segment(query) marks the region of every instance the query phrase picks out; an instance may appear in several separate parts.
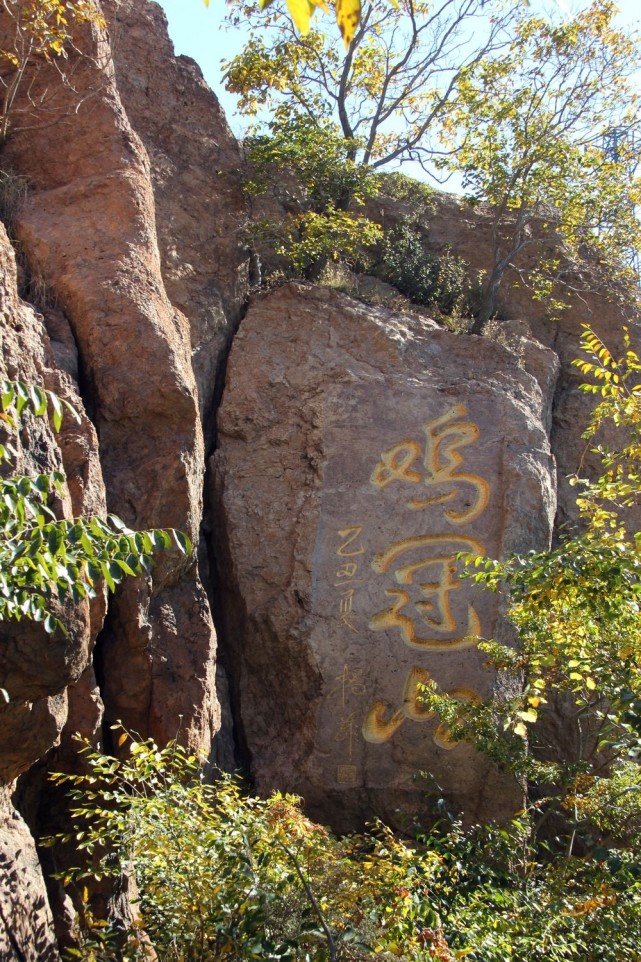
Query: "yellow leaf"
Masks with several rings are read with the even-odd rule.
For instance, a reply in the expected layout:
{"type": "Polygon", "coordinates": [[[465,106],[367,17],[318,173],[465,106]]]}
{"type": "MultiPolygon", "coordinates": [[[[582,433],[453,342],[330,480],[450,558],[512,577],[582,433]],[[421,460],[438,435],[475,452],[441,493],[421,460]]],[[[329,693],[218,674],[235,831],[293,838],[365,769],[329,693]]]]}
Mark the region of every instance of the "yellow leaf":
{"type": "Polygon", "coordinates": [[[361,12],[361,4],[360,0],[336,0],[336,19],[346,47],[348,47],[353,39],[356,28],[360,20],[361,12]]]}
{"type": "Polygon", "coordinates": [[[521,721],[514,726],[514,730],[515,734],[523,738],[527,737],[527,730],[525,725],[521,721]]]}
{"type": "Polygon", "coordinates": [[[122,733],[119,737],[117,743],[118,747],[122,746],[126,740],[128,736],[127,737],[127,733],[122,733]]]}
{"type": "Polygon", "coordinates": [[[520,711],[516,713],[518,717],[524,721],[533,723],[537,721],[537,712],[533,709],[529,709],[525,711],[520,711]]]}
{"type": "Polygon", "coordinates": [[[304,36],[308,34],[310,25],[310,18],[315,9],[315,4],[307,0],[286,0],[288,8],[294,23],[300,33],[304,36]]]}
{"type": "Polygon", "coordinates": [[[585,677],[585,683],[586,687],[590,690],[595,690],[597,686],[596,683],[593,678],[589,677],[585,677]]]}

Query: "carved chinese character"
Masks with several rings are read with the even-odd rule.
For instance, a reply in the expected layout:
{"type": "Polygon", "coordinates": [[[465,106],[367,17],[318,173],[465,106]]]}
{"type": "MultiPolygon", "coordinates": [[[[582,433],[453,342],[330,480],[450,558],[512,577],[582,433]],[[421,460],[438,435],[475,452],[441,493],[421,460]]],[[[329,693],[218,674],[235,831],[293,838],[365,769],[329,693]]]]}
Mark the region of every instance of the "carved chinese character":
{"type": "Polygon", "coordinates": [[[345,706],[348,695],[362,695],[365,691],[365,687],[362,682],[362,671],[351,671],[348,665],[344,665],[343,669],[340,674],[336,676],[336,684],[329,694],[339,693],[343,707],[345,706]]]}
{"type": "Polygon", "coordinates": [[[351,760],[353,753],[353,746],[356,730],[356,714],[353,712],[348,715],[341,718],[339,722],[335,736],[335,741],[340,742],[347,742],[347,759],[351,760]]]}
{"type": "Polygon", "coordinates": [[[461,625],[455,616],[452,605],[452,593],[460,591],[461,583],[456,577],[456,553],[463,552],[481,556],[486,552],[482,544],[473,538],[444,535],[414,536],[394,543],[376,557],[371,565],[378,573],[386,573],[406,554],[410,559],[394,569],[395,582],[404,587],[385,589],[386,595],[394,600],[392,605],[374,615],[368,625],[374,631],[397,629],[408,646],[424,649],[460,648],[475,644],[475,640],[481,633],[480,621],[473,605],[465,605],[465,622],[461,625]]]}
{"type": "Polygon", "coordinates": [[[358,564],[355,562],[346,562],[336,571],[336,577],[349,579],[353,578],[356,574],[358,570],[358,564]]]}
{"type": "Polygon", "coordinates": [[[356,786],[358,783],[358,772],[356,766],[343,764],[337,766],[336,780],[339,785],[350,786],[356,786]]]}
{"type": "MultiPolygon", "coordinates": [[[[429,672],[419,667],[412,667],[406,679],[401,706],[395,710],[386,702],[382,700],[375,701],[367,712],[362,728],[362,733],[365,740],[374,744],[380,744],[388,741],[408,718],[418,722],[425,722],[435,718],[435,713],[424,702],[421,696],[422,689],[427,683],[430,677],[429,672]]],[[[455,748],[458,743],[451,738],[448,726],[442,722],[434,732],[433,739],[438,746],[447,750],[455,748]]],[[[457,687],[447,692],[451,697],[462,702],[480,703],[481,699],[478,693],[471,689],[463,687],[457,687]]]]}
{"type": "Polygon", "coordinates": [[[429,679],[429,672],[419,667],[413,667],[408,674],[404,689],[402,706],[394,711],[385,701],[379,700],[373,703],[366,716],[362,728],[363,736],[367,742],[378,744],[388,741],[402,725],[407,717],[419,721],[426,721],[433,717],[435,713],[422,704],[420,695],[421,687],[425,685],[429,679]],[[384,717],[391,712],[388,718],[384,717]]]}
{"type": "Polygon", "coordinates": [[[339,536],[345,540],[340,544],[335,553],[342,557],[353,557],[364,553],[365,549],[360,541],[357,546],[355,543],[363,530],[362,526],[353,526],[338,531],[339,536]]]}
{"type": "Polygon", "coordinates": [[[353,602],[355,591],[353,588],[348,588],[341,592],[340,595],[339,607],[341,623],[355,632],[358,632],[352,621],[351,616],[353,608],[353,602]]]}
{"type": "Polygon", "coordinates": [[[423,464],[424,476],[415,469],[421,453],[420,445],[412,440],[402,442],[384,451],[370,478],[370,482],[377,488],[384,488],[394,482],[417,484],[424,483],[428,488],[445,485],[456,485],[450,490],[426,497],[413,497],[405,503],[412,509],[419,510],[432,505],[446,503],[458,499],[464,502],[467,498],[465,485],[472,489],[472,500],[462,508],[445,510],[444,515],[452,524],[465,524],[477,518],[485,509],[489,501],[490,489],[487,481],[477,474],[458,470],[465,461],[460,450],[478,440],[480,433],[478,426],[470,420],[458,420],[467,416],[467,410],[464,404],[456,404],[442,415],[426,423],[423,428],[426,436],[423,464]]]}

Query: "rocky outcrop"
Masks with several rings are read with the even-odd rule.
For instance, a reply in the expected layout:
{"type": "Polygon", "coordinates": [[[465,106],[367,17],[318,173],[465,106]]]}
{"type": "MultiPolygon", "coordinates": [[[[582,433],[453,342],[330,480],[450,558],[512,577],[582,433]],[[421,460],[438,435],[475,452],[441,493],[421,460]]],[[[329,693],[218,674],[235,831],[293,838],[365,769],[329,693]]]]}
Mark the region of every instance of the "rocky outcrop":
{"type": "MultiPolygon", "coordinates": [[[[0,928],[0,958],[35,960],[57,958],[46,888],[30,830],[10,802],[15,780],[60,742],[74,697],[75,685],[90,668],[91,651],[104,614],[104,599],[101,595],[91,604],[67,605],[60,612],[68,628],[68,635],[47,635],[42,626],[26,622],[3,624],[1,636],[0,683],[10,701],[0,698],[0,928]]],[[[68,417],[57,440],[45,419],[24,415],[25,430],[11,440],[18,451],[10,470],[30,474],[64,470],[68,479],[66,495],[55,505],[60,514],[68,516],[83,509],[104,510],[104,491],[99,480],[95,431],[85,415],[78,423],[68,417]]],[[[43,384],[69,400],[78,411],[82,407],[71,377],[56,367],[54,353],[42,316],[18,299],[15,257],[4,229],[0,224],[0,343],[2,348],[0,376],[43,384]]]]}
{"type": "MultiPolygon", "coordinates": [[[[109,507],[133,527],[174,527],[184,530],[197,544],[202,513],[203,438],[193,371],[190,325],[170,301],[164,288],[155,228],[155,202],[148,157],[123,108],[103,48],[105,40],[96,28],[86,42],[89,52],[76,68],[76,86],[98,91],[73,116],[70,103],[66,124],[18,134],[8,146],[9,159],[33,185],[15,226],[31,268],[52,291],[73,332],[99,438],[101,464],[109,507]],[[43,163],[44,157],[55,157],[55,163],[43,163]]],[[[208,746],[218,723],[213,681],[215,638],[209,608],[195,564],[169,555],[159,557],[152,582],[129,582],[114,603],[99,646],[98,662],[108,722],[119,718],[135,730],[167,741],[181,729],[194,744],[208,746]]]]}
{"type": "MultiPolygon", "coordinates": [[[[508,339],[516,324],[521,334],[526,334],[530,352],[535,342],[554,351],[559,359],[560,369],[556,392],[551,398],[551,445],[558,466],[557,530],[577,522],[576,491],[568,482],[580,467],[586,476],[598,472],[598,463],[581,436],[590,421],[594,399],[578,389],[584,377],[572,363],[581,355],[580,340],[584,325],[589,326],[617,356],[623,350],[623,324],[631,324],[633,342],[639,344],[638,309],[622,303],[601,286],[584,294],[568,291],[562,296],[568,305],[554,321],[550,319],[544,302],[533,297],[531,290],[524,286],[521,270],[535,265],[537,249],[535,245],[525,249],[519,260],[519,271],[508,267],[500,292],[498,306],[499,320],[491,325],[487,335],[501,341],[508,339]]],[[[436,254],[450,250],[468,262],[473,276],[491,269],[493,244],[493,214],[488,204],[471,205],[462,198],[436,191],[433,201],[433,209],[418,220],[427,249],[436,254]]],[[[368,215],[388,229],[414,214],[411,204],[382,197],[368,202],[368,215]]]]}
{"type": "Polygon", "coordinates": [[[420,685],[431,679],[464,700],[488,696],[496,683],[476,645],[479,637],[507,638],[495,597],[458,578],[457,553],[495,555],[549,544],[555,512],[555,472],[545,422],[558,365],[552,351],[535,349],[534,376],[527,371],[527,359],[488,340],[456,336],[423,319],[369,308],[329,291],[293,285],[253,304],[232,347],[219,423],[219,447],[213,459],[218,510],[224,521],[219,544],[228,595],[226,634],[234,646],[234,672],[241,726],[260,789],[289,789],[302,794],[311,811],[346,829],[375,814],[393,818],[396,810],[417,811],[425,787],[412,784],[418,770],[472,819],[511,814],[518,805],[518,790],[467,745],[452,745],[445,729],[420,703],[420,685]]]}
{"type": "MultiPolygon", "coordinates": [[[[326,290],[294,285],[257,299],[235,337],[248,290],[248,253],[243,240],[246,212],[239,184],[240,153],[215,99],[192,60],[174,57],[161,8],[147,0],[104,0],[108,29],[89,27],[68,63],[74,83],[56,98],[56,116],[14,134],[0,160],[29,180],[28,198],[14,218],[13,238],[21,252],[21,302],[13,252],[0,230],[0,375],[40,383],[69,399],[81,415],[55,436],[44,419],[26,418],[15,469],[26,472],[64,470],[68,485],[56,509],[66,516],[114,511],[133,527],[171,526],[184,530],[201,550],[191,558],[161,553],[150,578],[130,579],[114,597],[63,609],[69,636],[49,638],[37,625],[1,625],[0,685],[11,699],[0,698],[0,960],[56,959],[53,923],[60,941],[68,940],[75,909],[60,886],[43,878],[32,835],[68,826],[65,799],[47,783],[47,771],[78,766],[73,731],[110,748],[110,724],[117,720],[162,742],[176,736],[208,752],[220,724],[212,598],[220,612],[237,740],[261,789],[292,789],[305,795],[310,812],[343,827],[422,806],[411,778],[420,769],[471,818],[514,812],[519,790],[464,744],[453,748],[446,729],[423,710],[416,691],[429,677],[464,699],[492,692],[497,680],[484,669],[475,636],[510,637],[494,598],[482,597],[458,577],[455,556],[459,551],[501,553],[548,544],[555,508],[554,467],[548,437],[563,476],[577,469],[591,403],[579,394],[571,368],[583,319],[610,340],[621,319],[606,302],[575,303],[558,326],[549,325],[524,291],[506,287],[503,308],[511,317],[496,337],[458,338],[426,319],[369,308],[326,290]],[[216,438],[215,414],[233,338],[210,486],[204,471],[216,438]],[[215,563],[217,582],[208,577],[208,553],[215,563]]],[[[486,214],[441,197],[425,233],[434,251],[450,245],[476,268],[487,267],[490,225],[486,214]]],[[[40,853],[48,874],[74,852],[40,853]]],[[[571,518],[573,497],[561,487],[558,516],[571,518]]],[[[32,96],[46,80],[45,69],[34,80],[32,96]]],[[[230,722],[224,751],[231,757],[230,722]]]]}
{"type": "MultiPolygon", "coordinates": [[[[88,28],[68,62],[74,85],[59,91],[55,115],[15,133],[3,150],[2,166],[19,172],[29,183],[28,198],[14,218],[13,233],[23,257],[23,290],[38,303],[36,312],[18,300],[13,254],[2,235],[2,319],[3,375],[43,383],[72,400],[82,415],[80,426],[66,424],[57,440],[41,418],[27,424],[19,471],[64,469],[68,479],[67,514],[116,512],[133,527],[177,527],[199,545],[205,463],[203,415],[210,430],[216,375],[243,303],[247,256],[231,223],[240,227],[242,202],[237,183],[238,151],[216,103],[193,64],[173,61],[159,7],[138,0],[109,4],[114,42],[122,25],[121,69],[132,115],[153,158],[153,174],[145,144],[132,125],[117,88],[108,36],[98,25],[88,28]],[[145,72],[167,82],[156,94],[154,120],[137,87],[145,72]],[[154,57],[174,63],[172,75],[154,57]]],[[[74,767],[73,731],[97,741],[115,720],[164,742],[177,735],[194,747],[209,751],[220,721],[214,680],[216,639],[209,604],[196,560],[168,552],[159,556],[151,578],[131,580],[111,601],[105,622],[105,599],[63,612],[70,636],[51,640],[36,626],[2,625],[1,686],[9,691],[10,703],[0,702],[4,841],[0,838],[2,880],[12,897],[6,958],[49,958],[38,939],[41,923],[51,947],[50,917],[35,907],[53,898],[59,923],[73,914],[55,885],[46,896],[31,835],[9,801],[13,794],[33,832],[59,830],[65,826],[64,802],[46,783],[47,767],[74,767]],[[20,911],[33,927],[21,943],[11,926],[20,911]],[[13,858],[18,825],[24,865],[13,858]]],[[[31,95],[48,80],[43,70],[34,79],[31,95]]]]}
{"type": "Polygon", "coordinates": [[[187,57],[174,57],[163,10],[155,3],[143,3],[139,0],[108,0],[102,4],[109,21],[118,91],[130,122],[144,143],[150,162],[163,281],[171,303],[185,314],[190,325],[191,360],[199,395],[205,437],[211,439],[215,421],[211,411],[214,397],[219,395],[219,368],[246,300],[249,258],[243,235],[246,219],[246,203],[241,190],[242,164],[239,148],[216,98],[203,79],[199,67],[187,57]]]}
{"type": "Polygon", "coordinates": [[[7,962],[56,962],[59,957],[53,933],[53,921],[44,886],[40,867],[30,831],[11,803],[7,789],[0,788],[0,959],[7,962]]]}

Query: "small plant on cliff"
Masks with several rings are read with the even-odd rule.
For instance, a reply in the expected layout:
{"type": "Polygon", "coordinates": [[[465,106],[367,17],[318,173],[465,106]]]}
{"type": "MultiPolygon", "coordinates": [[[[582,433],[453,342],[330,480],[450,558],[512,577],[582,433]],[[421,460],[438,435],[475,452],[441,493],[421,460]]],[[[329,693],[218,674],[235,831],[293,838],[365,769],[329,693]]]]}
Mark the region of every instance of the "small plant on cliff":
{"type": "MultiPolygon", "coordinates": [[[[3,381],[0,385],[0,426],[5,436],[0,438],[0,469],[6,476],[0,477],[0,621],[7,619],[40,621],[48,633],[67,632],[59,611],[67,599],[76,603],[94,596],[104,583],[112,591],[124,577],[140,574],[150,569],[152,552],[157,548],[170,548],[172,540],[183,553],[190,550],[188,539],[177,531],[154,530],[133,532],[116,516],[63,519],[59,517],[65,495],[65,476],[58,471],[30,476],[13,474],[13,465],[19,453],[12,439],[26,410],[39,417],[50,415],[55,429],[61,428],[64,410],[73,417],[78,417],[72,406],[50,391],[17,381],[3,381]]],[[[5,700],[10,695],[3,689],[5,700]]]]}
{"type": "Polygon", "coordinates": [[[507,269],[516,270],[521,280],[546,304],[553,315],[564,308],[567,298],[594,290],[634,300],[638,293],[638,272],[632,268],[641,242],[641,225],[638,218],[641,184],[637,176],[640,100],[632,81],[640,67],[639,35],[628,36],[614,25],[618,10],[609,0],[596,0],[586,9],[558,21],[536,15],[523,19],[507,52],[478,63],[458,79],[458,95],[444,123],[444,141],[451,154],[442,164],[463,173],[471,201],[489,203],[493,226],[493,262],[485,285],[483,305],[474,328],[478,334],[496,311],[498,294],[507,269]]]}
{"type": "MultiPolygon", "coordinates": [[[[140,895],[141,922],[162,962],[207,962],[251,960],[342,962],[371,958],[420,960],[452,958],[438,931],[438,918],[430,906],[429,884],[440,866],[440,857],[407,846],[381,825],[371,834],[338,839],[303,816],[297,798],[277,793],[267,800],[245,795],[233,777],[221,775],[213,786],[203,782],[200,761],[176,743],[161,749],[151,741],[139,741],[123,730],[118,741],[130,751],[122,762],[84,747],[88,768],[87,775],[56,775],[57,782],[70,784],[78,847],[102,861],[100,868],[87,870],[87,874],[127,870],[136,874],[140,895]],[[441,944],[443,954],[433,955],[431,947],[441,944]]],[[[67,883],[82,885],[83,871],[69,874],[67,883]]],[[[136,932],[132,932],[128,952],[135,958],[136,932]]]]}
{"type": "Polygon", "coordinates": [[[432,254],[427,250],[420,230],[409,222],[403,222],[385,234],[379,249],[380,253],[374,271],[378,277],[394,286],[415,303],[437,307],[440,312],[447,315],[468,316],[473,312],[475,288],[470,278],[469,265],[461,258],[446,250],[439,254],[432,254]]]}
{"type": "Polygon", "coordinates": [[[0,0],[0,97],[2,109],[0,119],[0,147],[12,130],[51,122],[57,110],[56,103],[61,86],[75,91],[77,105],[89,92],[74,90],[72,70],[64,66],[70,50],[75,49],[74,35],[81,23],[105,23],[94,0],[0,0]]]}
{"type": "Polygon", "coordinates": [[[317,279],[327,263],[340,260],[360,264],[368,258],[367,252],[382,236],[381,228],[361,212],[365,199],[377,194],[377,180],[368,169],[356,164],[351,156],[352,147],[331,124],[319,125],[308,118],[297,117],[271,123],[266,134],[247,139],[246,146],[251,173],[245,188],[250,195],[259,195],[269,190],[280,202],[286,211],[284,219],[255,222],[252,229],[257,240],[270,236],[276,253],[289,259],[295,275],[317,279]]]}

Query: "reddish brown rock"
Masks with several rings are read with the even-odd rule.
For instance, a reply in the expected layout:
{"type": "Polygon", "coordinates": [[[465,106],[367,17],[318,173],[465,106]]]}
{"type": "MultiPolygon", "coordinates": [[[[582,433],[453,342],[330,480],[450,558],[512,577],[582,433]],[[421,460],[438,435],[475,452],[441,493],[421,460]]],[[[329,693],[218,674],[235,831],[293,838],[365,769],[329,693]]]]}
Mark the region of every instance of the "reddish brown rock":
{"type": "MultiPolygon", "coordinates": [[[[124,113],[106,58],[104,37],[96,27],[85,38],[85,57],[76,64],[76,86],[95,91],[93,98],[79,106],[70,100],[66,123],[15,135],[8,148],[13,165],[28,177],[33,187],[16,225],[31,270],[48,286],[69,321],[78,348],[82,378],[90,390],[108,506],[133,527],[177,527],[197,542],[202,509],[203,442],[192,369],[189,323],[169,302],[163,283],[155,229],[155,207],[147,155],[124,113]]],[[[119,718],[143,734],[153,734],[164,742],[180,729],[191,743],[208,747],[217,723],[217,706],[213,690],[214,630],[195,564],[172,553],[159,554],[152,582],[131,582],[123,587],[99,646],[108,721],[119,718]]]]}
{"type": "MultiPolygon", "coordinates": [[[[0,686],[8,692],[9,702],[0,697],[0,958],[15,962],[57,959],[47,895],[32,836],[23,820],[10,803],[15,780],[59,742],[68,714],[67,688],[81,676],[89,661],[99,608],[84,604],[75,609],[68,605],[59,612],[68,626],[68,635],[48,636],[39,624],[7,622],[0,624],[0,686]]],[[[15,258],[2,224],[0,229],[0,377],[15,378],[53,388],[77,405],[78,400],[69,378],[51,368],[52,356],[43,318],[18,299],[15,258]]],[[[21,433],[12,437],[17,454],[12,465],[3,467],[3,472],[44,473],[63,469],[64,457],[46,419],[25,415],[21,433]]],[[[69,418],[65,424],[66,438],[84,439],[87,450],[91,447],[91,433],[87,419],[71,428],[69,418]]],[[[82,496],[70,489],[56,507],[60,513],[70,516],[74,499],[82,496]]],[[[79,455],[74,459],[78,473],[84,474],[79,455]]]]}
{"type": "MultiPolygon", "coordinates": [[[[584,295],[567,295],[567,307],[555,321],[550,320],[544,303],[533,298],[532,292],[525,287],[518,271],[508,267],[500,292],[498,306],[499,318],[487,335],[501,339],[503,330],[512,328],[515,321],[505,320],[518,318],[529,336],[556,353],[561,364],[557,390],[551,401],[552,424],[551,443],[558,469],[557,528],[577,520],[576,489],[570,486],[568,479],[576,473],[580,465],[584,475],[598,473],[598,463],[586,448],[582,435],[590,420],[594,405],[594,398],[578,390],[584,378],[572,362],[581,355],[580,342],[584,324],[596,332],[616,355],[622,350],[622,329],[624,324],[632,323],[634,342],[638,343],[640,334],[634,332],[635,321],[639,320],[638,309],[620,304],[604,290],[589,292],[584,295]]],[[[491,208],[483,204],[473,207],[459,197],[440,192],[434,194],[434,209],[422,220],[421,227],[428,249],[436,253],[449,249],[468,262],[473,272],[488,271],[491,266],[493,245],[491,208]]],[[[412,213],[411,206],[388,198],[369,201],[369,215],[390,228],[412,213]]],[[[536,265],[537,247],[530,247],[519,257],[519,268],[536,265]]]]}
{"type": "Polygon", "coordinates": [[[0,958],[5,962],[57,962],[59,957],[53,934],[53,921],[46,897],[40,868],[31,836],[25,823],[11,805],[9,791],[0,788],[0,882],[0,958]]]}
{"type": "Polygon", "coordinates": [[[242,233],[247,208],[241,189],[241,159],[238,144],[230,131],[217,98],[204,81],[198,65],[187,57],[176,57],[167,34],[167,22],[160,5],[142,0],[109,0],[103,4],[112,38],[118,90],[130,121],[146,148],[150,159],[163,280],[170,299],[189,319],[193,369],[198,389],[206,437],[213,429],[211,404],[216,391],[221,355],[226,349],[247,297],[248,252],[242,233]]]}
{"type": "Polygon", "coordinates": [[[486,697],[496,683],[474,641],[475,636],[507,638],[495,599],[456,577],[457,552],[497,555],[549,544],[555,505],[553,463],[544,422],[557,369],[553,353],[536,348],[538,379],[524,371],[522,356],[486,339],[455,336],[424,319],[369,308],[327,290],[292,285],[253,304],[232,347],[219,422],[220,447],[213,459],[218,503],[226,527],[220,533],[221,551],[226,551],[227,637],[235,639],[234,670],[241,725],[259,787],[300,791],[312,812],[345,828],[377,813],[393,819],[400,807],[415,811],[421,802],[412,777],[421,769],[470,819],[512,814],[520,792],[468,746],[448,744],[447,731],[421,707],[419,686],[429,678],[463,698],[486,697]]]}

